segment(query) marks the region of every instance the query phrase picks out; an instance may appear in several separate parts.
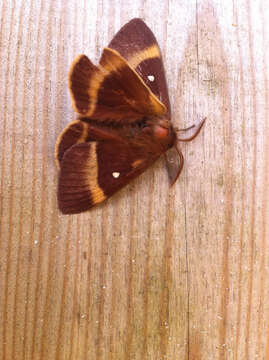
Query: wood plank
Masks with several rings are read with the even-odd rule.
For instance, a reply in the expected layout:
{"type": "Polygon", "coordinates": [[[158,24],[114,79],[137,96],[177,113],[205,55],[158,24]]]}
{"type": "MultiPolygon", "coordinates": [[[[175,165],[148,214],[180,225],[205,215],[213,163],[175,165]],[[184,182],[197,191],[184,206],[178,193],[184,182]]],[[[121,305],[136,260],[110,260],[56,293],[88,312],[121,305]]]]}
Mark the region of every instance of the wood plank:
{"type": "Polygon", "coordinates": [[[0,358],[4,360],[39,359],[135,359],[269,359],[268,301],[269,237],[268,232],[269,164],[268,125],[269,111],[268,86],[269,12],[266,0],[212,1],[177,0],[113,1],[13,0],[0,3],[0,169],[1,173],[0,220],[0,358]],[[70,64],[77,54],[85,53],[96,63],[102,51],[119,28],[133,17],[142,17],[155,33],[163,52],[175,125],[183,129],[207,116],[206,126],[196,140],[183,146],[185,165],[182,175],[174,187],[169,187],[163,159],[135,181],[100,207],[81,215],[63,216],[57,209],[57,171],[54,161],[54,146],[59,132],[75,117],[67,89],[67,76],[70,64]]]}

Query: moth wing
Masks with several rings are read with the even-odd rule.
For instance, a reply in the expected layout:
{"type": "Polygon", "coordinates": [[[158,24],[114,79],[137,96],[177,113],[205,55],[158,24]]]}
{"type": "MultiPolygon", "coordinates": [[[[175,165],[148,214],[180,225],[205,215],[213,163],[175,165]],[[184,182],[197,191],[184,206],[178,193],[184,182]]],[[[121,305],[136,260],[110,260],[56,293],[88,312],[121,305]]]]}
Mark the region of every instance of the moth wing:
{"type": "Polygon", "coordinates": [[[156,97],[142,79],[119,53],[113,49],[105,48],[98,67],[92,64],[90,60],[84,55],[80,55],[73,63],[69,76],[69,86],[73,102],[73,108],[82,116],[100,121],[113,122],[135,122],[145,116],[163,116],[167,111],[165,105],[156,97]]]}
{"type": "Polygon", "coordinates": [[[87,141],[88,139],[88,124],[79,120],[75,120],[68,124],[58,137],[57,140],[55,147],[55,158],[58,169],[60,167],[60,163],[62,159],[65,152],[71,147],[76,144],[83,143],[87,141]]]}
{"type": "Polygon", "coordinates": [[[58,185],[58,205],[62,213],[67,214],[72,214],[85,211],[100,203],[109,197],[129,183],[133,179],[139,175],[150,165],[157,159],[158,155],[150,158],[144,157],[138,152],[123,142],[110,141],[102,141],[77,144],[73,146],[65,152],[61,162],[61,166],[58,185]]]}
{"type": "Polygon", "coordinates": [[[171,116],[171,110],[163,62],[160,49],[153,33],[147,25],[140,18],[135,18],[123,26],[114,37],[107,47],[116,50],[141,77],[145,83],[166,107],[169,120],[171,116]]]}
{"type": "Polygon", "coordinates": [[[96,126],[92,125],[87,122],[79,120],[75,120],[67,125],[65,129],[61,133],[58,137],[55,147],[55,158],[58,169],[60,167],[61,161],[66,151],[74,145],[91,141],[112,140],[116,141],[120,141],[121,139],[116,132],[111,129],[109,131],[96,126]]]}

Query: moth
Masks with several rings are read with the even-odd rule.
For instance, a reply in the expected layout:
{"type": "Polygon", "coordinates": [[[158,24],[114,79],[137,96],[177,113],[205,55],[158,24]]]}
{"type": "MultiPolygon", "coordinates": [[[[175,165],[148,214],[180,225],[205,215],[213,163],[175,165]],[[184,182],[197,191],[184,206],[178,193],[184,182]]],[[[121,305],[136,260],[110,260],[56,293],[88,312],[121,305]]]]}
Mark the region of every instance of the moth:
{"type": "Polygon", "coordinates": [[[179,141],[190,141],[197,136],[204,122],[183,130],[176,130],[171,123],[171,110],[163,63],[159,46],[153,33],[141,19],[135,18],[122,27],[102,53],[100,61],[97,66],[92,63],[86,55],[80,55],[74,60],[69,73],[69,87],[74,111],[78,114],[78,119],[70,123],[58,137],[55,149],[56,162],[59,169],[58,192],[58,205],[61,212],[65,214],[71,214],[83,212],[104,201],[142,173],[170,148],[175,148],[178,155],[178,161],[171,173],[171,182],[174,183],[182,170],[184,159],[179,146],[179,141]],[[176,133],[191,129],[195,130],[190,137],[180,138],[176,133]]]}

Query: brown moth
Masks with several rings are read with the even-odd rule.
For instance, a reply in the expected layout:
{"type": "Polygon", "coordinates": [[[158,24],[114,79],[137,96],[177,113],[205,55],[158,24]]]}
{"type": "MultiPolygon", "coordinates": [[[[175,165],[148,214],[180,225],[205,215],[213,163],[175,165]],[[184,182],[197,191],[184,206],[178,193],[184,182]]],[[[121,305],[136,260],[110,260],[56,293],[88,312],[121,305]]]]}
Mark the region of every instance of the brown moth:
{"type": "MultiPolygon", "coordinates": [[[[177,150],[179,161],[176,167],[176,173],[172,175],[172,184],[176,181],[182,169],[184,160],[182,153],[178,145],[178,141],[189,141],[197,136],[203,124],[204,120],[197,126],[195,132],[188,138],[178,138],[171,122],[171,111],[164,69],[159,47],[153,33],[141,19],[133,19],[119,30],[102,54],[99,64],[95,66],[86,55],[79,55],[72,64],[69,75],[69,87],[72,99],[73,108],[79,115],[78,120],[71,122],[58,137],[55,150],[56,161],[59,167],[58,198],[59,209],[65,214],[73,214],[87,210],[103,201],[125,186],[133,179],[142,173],[169,149],[173,147],[177,150]]],[[[193,127],[180,131],[188,130],[193,127]]]]}

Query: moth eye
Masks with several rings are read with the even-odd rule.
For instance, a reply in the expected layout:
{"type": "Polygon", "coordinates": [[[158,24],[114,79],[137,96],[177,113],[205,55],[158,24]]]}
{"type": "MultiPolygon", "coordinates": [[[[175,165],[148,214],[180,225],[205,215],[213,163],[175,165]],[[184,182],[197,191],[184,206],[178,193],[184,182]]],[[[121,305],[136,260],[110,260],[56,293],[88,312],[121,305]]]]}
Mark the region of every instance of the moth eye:
{"type": "Polygon", "coordinates": [[[152,83],[155,79],[156,78],[152,75],[148,75],[149,82],[150,80],[152,83]]]}
{"type": "Polygon", "coordinates": [[[118,178],[120,175],[120,173],[118,172],[113,172],[112,175],[114,178],[118,178]]]}

